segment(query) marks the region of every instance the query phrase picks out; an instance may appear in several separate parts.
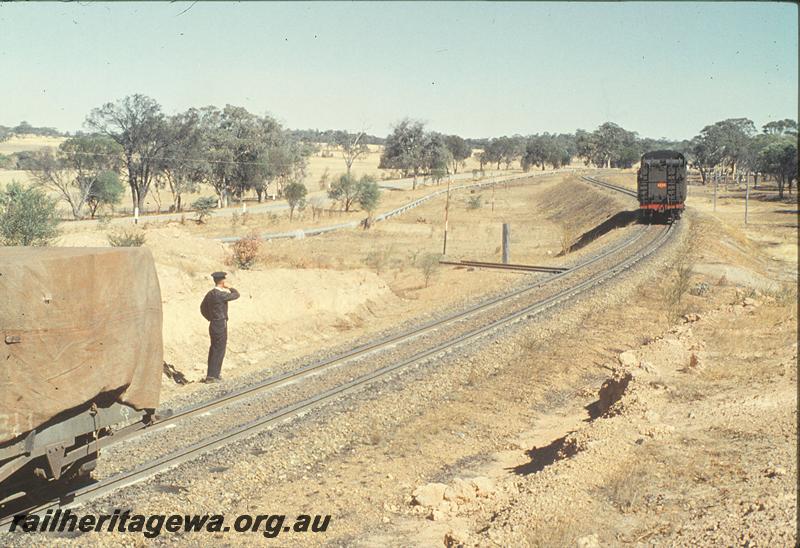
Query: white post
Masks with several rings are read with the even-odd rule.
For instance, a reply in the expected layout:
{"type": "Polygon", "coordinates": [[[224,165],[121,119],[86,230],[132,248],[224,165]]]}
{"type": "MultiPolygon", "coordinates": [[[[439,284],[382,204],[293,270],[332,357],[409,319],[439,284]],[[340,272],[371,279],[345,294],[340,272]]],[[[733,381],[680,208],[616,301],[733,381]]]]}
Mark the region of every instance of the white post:
{"type": "Polygon", "coordinates": [[[135,206],[134,211],[134,224],[138,224],[139,216],[139,210],[138,206],[135,206]]]}
{"type": "Polygon", "coordinates": [[[243,214],[246,213],[246,202],[244,201],[242,201],[242,212],[243,214]]]}

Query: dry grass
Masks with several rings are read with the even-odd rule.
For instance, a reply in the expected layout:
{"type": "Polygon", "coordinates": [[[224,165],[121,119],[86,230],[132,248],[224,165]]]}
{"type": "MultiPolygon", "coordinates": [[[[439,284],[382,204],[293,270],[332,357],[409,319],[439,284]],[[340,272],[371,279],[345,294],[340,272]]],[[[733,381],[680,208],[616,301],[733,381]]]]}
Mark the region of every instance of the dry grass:
{"type": "Polygon", "coordinates": [[[575,227],[569,224],[564,223],[561,227],[560,241],[561,247],[560,255],[566,255],[570,252],[575,241],[576,233],[575,227]]]}
{"type": "Polygon", "coordinates": [[[553,516],[548,521],[546,525],[541,526],[527,536],[527,545],[539,548],[561,548],[571,546],[576,546],[577,539],[585,535],[585,533],[579,533],[579,524],[577,518],[570,516],[553,516]]]}
{"type": "Polygon", "coordinates": [[[29,136],[15,136],[0,142],[0,154],[8,155],[16,152],[29,151],[34,151],[49,147],[54,148],[58,147],[66,139],[62,137],[57,137],[37,136],[31,135],[29,136]]]}
{"type": "Polygon", "coordinates": [[[379,275],[386,269],[394,258],[396,251],[396,247],[393,243],[386,247],[377,248],[368,252],[364,260],[364,264],[371,268],[379,275]]]}

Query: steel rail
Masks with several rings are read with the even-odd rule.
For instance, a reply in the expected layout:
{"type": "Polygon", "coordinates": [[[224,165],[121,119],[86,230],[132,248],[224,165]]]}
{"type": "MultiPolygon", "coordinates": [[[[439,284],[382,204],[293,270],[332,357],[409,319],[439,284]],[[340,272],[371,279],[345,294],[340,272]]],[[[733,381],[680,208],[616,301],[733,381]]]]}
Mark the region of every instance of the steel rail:
{"type": "MultiPolygon", "coordinates": [[[[97,451],[150,433],[154,433],[187,418],[209,412],[252,397],[268,390],[273,390],[285,385],[339,366],[349,361],[365,355],[385,349],[423,335],[432,330],[442,328],[478,313],[487,310],[530,291],[540,288],[565,276],[569,272],[579,271],[633,244],[644,234],[644,229],[605,251],[567,270],[547,272],[554,274],[551,278],[527,285],[505,294],[476,304],[458,312],[367,343],[342,353],[266,379],[254,384],[222,395],[212,400],[198,403],[175,411],[159,409],[159,419],[151,422],[146,426],[140,423],[134,423],[97,440],[94,445],[97,451]]],[[[71,457],[79,458],[86,455],[76,453],[71,457]]],[[[484,266],[475,261],[466,261],[477,264],[472,266],[484,266]]]]}
{"type": "Polygon", "coordinates": [[[567,270],[559,272],[548,278],[476,304],[443,318],[435,319],[414,327],[362,345],[342,353],[266,379],[260,382],[223,395],[210,401],[200,403],[177,410],[168,414],[162,410],[163,417],[145,428],[131,431],[128,435],[106,437],[104,447],[160,430],[185,418],[207,412],[253,396],[268,389],[274,389],[299,379],[319,373],[361,356],[378,351],[420,336],[432,330],[443,327],[494,307],[523,294],[551,283],[568,275],[580,271],[597,262],[637,242],[647,232],[646,228],[599,254],[567,270]]]}
{"type": "Polygon", "coordinates": [[[636,191],[598,179],[594,177],[588,176],[581,176],[581,179],[587,182],[610,189],[627,195],[639,199],[636,191]]]}
{"type": "MultiPolygon", "coordinates": [[[[198,442],[138,467],[131,471],[121,473],[91,485],[74,490],[67,495],[67,504],[53,500],[37,507],[32,511],[40,513],[59,508],[67,508],[144,480],[179,465],[200,455],[248,437],[261,430],[300,415],[336,398],[341,397],[401,369],[463,344],[521,318],[534,316],[607,280],[652,254],[664,244],[672,233],[673,225],[666,225],[661,234],[645,248],[576,285],[565,289],[553,295],[502,318],[420,352],[399,362],[389,365],[264,416],[236,428],[198,442]]],[[[11,523],[11,517],[0,520],[0,527],[11,523]]]]}
{"type": "Polygon", "coordinates": [[[508,270],[530,272],[553,273],[561,273],[570,269],[565,267],[542,266],[518,264],[506,263],[488,262],[467,260],[455,261],[450,261],[440,260],[439,264],[452,266],[469,267],[508,270]]]}
{"type": "MultiPolygon", "coordinates": [[[[201,454],[248,436],[255,431],[298,415],[334,398],[349,393],[362,386],[409,365],[461,344],[522,317],[535,315],[605,280],[651,254],[665,243],[672,231],[672,225],[668,225],[661,235],[642,250],[582,282],[510,314],[418,353],[400,362],[384,367],[307,399],[288,406],[234,429],[203,440],[130,471],[121,473],[91,485],[79,488],[56,500],[29,509],[21,513],[39,513],[59,507],[73,506],[86,499],[95,498],[114,490],[143,480],[201,454]]],[[[184,409],[136,434],[152,432],[184,417],[205,412],[269,388],[273,388],[303,376],[309,375],[357,356],[415,337],[436,327],[440,327],[479,311],[491,308],[521,294],[583,269],[633,244],[647,232],[647,227],[630,238],[568,270],[535,284],[518,289],[439,320],[434,320],[423,325],[361,346],[349,352],[282,374],[236,392],[224,395],[220,398],[184,409]]],[[[608,184],[609,188],[629,194],[636,195],[627,189],[608,184]]],[[[0,527],[11,523],[11,517],[0,519],[0,527]]]]}

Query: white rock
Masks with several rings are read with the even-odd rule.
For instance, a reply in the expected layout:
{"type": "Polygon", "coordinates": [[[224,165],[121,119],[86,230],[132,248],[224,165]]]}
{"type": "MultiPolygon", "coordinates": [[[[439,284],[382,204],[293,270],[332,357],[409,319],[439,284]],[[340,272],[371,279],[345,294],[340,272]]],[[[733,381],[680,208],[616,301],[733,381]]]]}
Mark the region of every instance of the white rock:
{"type": "Polygon", "coordinates": [[[600,548],[599,539],[598,534],[592,534],[586,536],[580,537],[576,542],[576,548],[600,548]]]}
{"type": "Polygon", "coordinates": [[[642,361],[639,363],[639,367],[645,371],[649,373],[654,373],[655,369],[654,365],[650,362],[646,361],[642,361]]]}
{"type": "Polygon", "coordinates": [[[649,422],[657,422],[661,419],[660,418],[659,414],[652,410],[648,409],[644,414],[644,418],[649,422]]]}
{"type": "Polygon", "coordinates": [[[480,476],[480,477],[471,478],[469,481],[474,487],[476,491],[477,496],[485,498],[490,496],[496,491],[496,487],[493,481],[489,478],[480,476]]]}
{"type": "Polygon", "coordinates": [[[476,488],[470,483],[460,478],[456,478],[451,486],[446,489],[444,493],[443,498],[448,501],[459,503],[467,502],[473,500],[476,496],[476,488]]]}
{"type": "Polygon", "coordinates": [[[445,491],[448,487],[447,485],[440,483],[431,483],[418,487],[413,493],[413,499],[416,504],[429,507],[434,507],[440,503],[444,498],[445,491]]]}
{"type": "Polygon", "coordinates": [[[638,359],[634,351],[629,350],[621,353],[618,357],[620,364],[626,367],[634,367],[638,365],[638,359]]]}

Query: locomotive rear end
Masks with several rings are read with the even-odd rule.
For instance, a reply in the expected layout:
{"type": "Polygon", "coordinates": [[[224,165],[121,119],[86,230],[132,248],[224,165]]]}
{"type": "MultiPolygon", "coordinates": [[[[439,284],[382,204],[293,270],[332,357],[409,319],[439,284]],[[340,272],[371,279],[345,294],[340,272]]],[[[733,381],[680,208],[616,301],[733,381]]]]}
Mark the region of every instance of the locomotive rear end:
{"type": "Polygon", "coordinates": [[[685,208],[687,167],[684,155],[675,151],[662,150],[645,153],[641,159],[640,166],[637,176],[637,190],[640,207],[640,217],[646,220],[667,219],[677,219],[685,208]]]}

